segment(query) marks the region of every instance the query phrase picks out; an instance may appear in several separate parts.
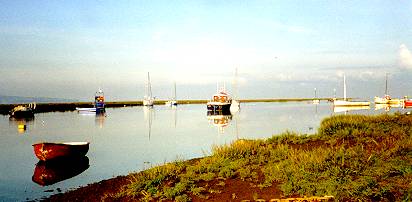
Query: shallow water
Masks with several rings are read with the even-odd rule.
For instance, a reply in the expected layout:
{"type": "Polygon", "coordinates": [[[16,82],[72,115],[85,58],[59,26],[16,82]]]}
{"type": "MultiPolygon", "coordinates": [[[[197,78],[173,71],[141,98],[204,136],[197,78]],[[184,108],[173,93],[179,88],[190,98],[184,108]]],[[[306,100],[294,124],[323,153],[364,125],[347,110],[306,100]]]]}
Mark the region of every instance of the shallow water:
{"type": "MultiPolygon", "coordinates": [[[[38,113],[33,120],[10,120],[8,116],[0,116],[0,201],[20,201],[37,199],[112,177],[142,170],[149,167],[178,159],[189,159],[204,156],[210,154],[212,146],[226,144],[240,138],[249,139],[267,138],[287,130],[303,133],[315,133],[322,119],[334,114],[355,113],[366,114],[387,113],[384,109],[367,109],[352,111],[346,111],[335,113],[330,103],[322,103],[318,105],[300,102],[289,103],[246,103],[241,105],[241,111],[232,115],[220,116],[207,116],[206,105],[180,105],[175,108],[163,106],[157,106],[153,108],[139,107],[109,108],[104,116],[97,116],[93,114],[81,114],[74,112],[38,113]],[[47,170],[56,175],[56,181],[47,182],[53,184],[44,186],[32,181],[35,169],[43,168],[33,153],[32,144],[45,141],[50,142],[90,141],[90,148],[86,159],[81,160],[76,166],[81,170],[64,171],[76,176],[64,180],[65,176],[59,176],[62,172],[62,166],[49,166],[47,170]],[[26,129],[18,129],[18,125],[26,125],[26,129]]],[[[409,110],[398,108],[391,108],[389,113],[397,111],[405,112],[409,110]]]]}

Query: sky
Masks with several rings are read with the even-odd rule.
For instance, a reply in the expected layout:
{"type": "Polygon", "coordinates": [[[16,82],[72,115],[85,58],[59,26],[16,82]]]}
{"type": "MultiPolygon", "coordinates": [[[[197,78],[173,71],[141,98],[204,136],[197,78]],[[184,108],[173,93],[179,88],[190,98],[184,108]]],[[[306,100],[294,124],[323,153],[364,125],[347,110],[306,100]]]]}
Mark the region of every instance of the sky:
{"type": "Polygon", "coordinates": [[[48,1],[0,0],[0,95],[52,97],[92,100],[95,91],[102,88],[108,100],[140,100],[144,97],[147,72],[150,72],[153,95],[162,100],[172,96],[173,82],[177,83],[177,99],[208,99],[216,90],[217,82],[232,92],[234,76],[237,68],[238,98],[282,98],[313,97],[315,87],[319,96],[332,97],[336,91],[337,96],[343,96],[343,73],[347,79],[348,96],[368,99],[383,95],[385,88],[385,75],[389,74],[389,93],[394,97],[412,96],[412,1],[406,0],[326,1],[320,0],[296,1],[292,0],[278,1],[217,1],[213,0],[197,1],[152,0],[148,1],[84,1],[76,0],[48,1]]]}

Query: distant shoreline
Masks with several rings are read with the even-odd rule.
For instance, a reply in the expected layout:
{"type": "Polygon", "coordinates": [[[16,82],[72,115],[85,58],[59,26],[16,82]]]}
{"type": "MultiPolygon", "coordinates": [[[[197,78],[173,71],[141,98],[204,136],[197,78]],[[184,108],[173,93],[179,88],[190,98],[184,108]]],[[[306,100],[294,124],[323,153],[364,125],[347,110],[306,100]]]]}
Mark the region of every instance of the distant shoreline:
{"type": "MultiPolygon", "coordinates": [[[[93,102],[60,102],[58,103],[37,103],[36,113],[49,112],[62,111],[60,112],[68,111],[72,111],[76,110],[76,107],[89,107],[93,106],[93,102]]],[[[272,98],[266,98],[264,99],[248,99],[238,100],[242,103],[265,102],[309,102],[315,100],[315,99],[325,101],[329,101],[333,98],[276,98],[278,99],[272,98]]],[[[107,108],[112,108],[134,106],[143,106],[142,101],[120,101],[106,102],[105,104],[107,108]]],[[[12,108],[19,105],[25,105],[23,104],[0,104],[0,115],[7,115],[12,108]]],[[[177,103],[180,104],[206,104],[209,100],[178,100],[177,103]]],[[[167,100],[155,100],[155,105],[164,105],[167,100]]]]}

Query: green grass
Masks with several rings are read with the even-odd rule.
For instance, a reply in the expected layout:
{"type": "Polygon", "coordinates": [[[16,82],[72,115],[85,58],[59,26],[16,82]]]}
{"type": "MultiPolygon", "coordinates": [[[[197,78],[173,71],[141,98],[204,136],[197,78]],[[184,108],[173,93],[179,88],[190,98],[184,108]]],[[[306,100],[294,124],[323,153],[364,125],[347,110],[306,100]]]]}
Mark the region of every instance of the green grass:
{"type": "Polygon", "coordinates": [[[211,156],[192,161],[178,161],[137,173],[131,174],[132,182],[125,191],[115,197],[130,197],[143,200],[161,200],[166,199],[180,201],[189,201],[193,195],[205,199],[211,195],[220,193],[227,179],[237,179],[251,182],[261,188],[277,185],[285,197],[292,196],[318,196],[331,195],[340,201],[411,201],[412,194],[412,116],[397,114],[393,115],[365,116],[360,115],[334,116],[323,120],[317,134],[311,135],[305,135],[288,132],[263,140],[238,140],[229,145],[214,147],[211,156]],[[218,186],[212,188],[203,186],[214,180],[218,182],[218,186]]]}

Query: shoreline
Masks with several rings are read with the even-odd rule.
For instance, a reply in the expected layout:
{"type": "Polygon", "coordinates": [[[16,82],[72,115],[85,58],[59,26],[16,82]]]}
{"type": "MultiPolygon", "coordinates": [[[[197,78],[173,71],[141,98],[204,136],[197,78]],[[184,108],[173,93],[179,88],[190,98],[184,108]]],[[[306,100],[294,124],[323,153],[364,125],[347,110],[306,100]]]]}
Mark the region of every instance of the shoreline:
{"type": "Polygon", "coordinates": [[[211,154],[201,158],[171,162],[124,176],[119,176],[98,182],[63,193],[55,194],[43,200],[48,201],[204,201],[269,201],[275,199],[311,197],[319,197],[308,201],[314,201],[323,197],[334,197],[324,201],[406,201],[412,198],[412,135],[412,116],[399,114],[385,115],[340,115],[327,118],[323,120],[317,133],[310,135],[287,132],[265,139],[247,140],[241,139],[230,144],[214,147],[211,154]]]}
{"type": "MultiPolygon", "coordinates": [[[[63,102],[61,103],[36,103],[36,113],[53,112],[75,111],[77,107],[92,107],[94,102],[63,102]]],[[[312,101],[316,99],[324,101],[328,101],[334,98],[273,98],[267,98],[263,99],[248,99],[238,100],[242,103],[265,102],[308,102],[312,101]]],[[[114,108],[136,106],[142,106],[143,102],[140,100],[136,101],[119,101],[105,102],[106,108],[114,108]]],[[[0,115],[7,115],[11,109],[19,105],[24,105],[28,103],[22,103],[20,104],[0,104],[0,115]]],[[[209,100],[177,100],[177,104],[206,104],[209,100]]],[[[155,100],[154,105],[164,105],[167,100],[155,100]]]]}

